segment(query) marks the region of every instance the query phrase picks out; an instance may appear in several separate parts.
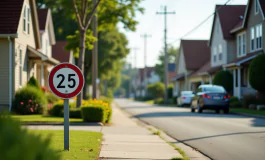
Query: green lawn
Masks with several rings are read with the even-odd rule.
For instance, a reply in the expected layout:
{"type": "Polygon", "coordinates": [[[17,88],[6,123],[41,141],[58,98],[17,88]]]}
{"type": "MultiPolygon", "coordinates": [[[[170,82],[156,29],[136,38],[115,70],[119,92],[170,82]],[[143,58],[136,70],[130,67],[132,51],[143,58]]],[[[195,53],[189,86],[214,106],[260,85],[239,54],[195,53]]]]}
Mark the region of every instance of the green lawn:
{"type": "Polygon", "coordinates": [[[230,111],[233,113],[244,113],[248,114],[257,115],[265,116],[265,111],[264,110],[260,111],[251,109],[239,108],[230,108],[230,111]]]}
{"type": "Polygon", "coordinates": [[[152,104],[154,104],[154,100],[147,100],[149,101],[145,101],[145,103],[152,104]]]}
{"type": "MultiPolygon", "coordinates": [[[[12,118],[18,119],[23,122],[63,122],[64,120],[64,118],[62,117],[52,117],[40,115],[12,115],[12,118]]],[[[70,122],[82,122],[82,119],[74,118],[70,118],[70,122]]]]}
{"type": "Polygon", "coordinates": [[[63,138],[64,138],[63,130],[58,131],[54,130],[30,130],[31,133],[35,134],[40,135],[44,138],[45,137],[51,137],[51,147],[60,152],[61,158],[63,160],[96,160],[98,157],[100,151],[102,136],[102,134],[98,132],[78,131],[70,131],[70,151],[64,151],[64,142],[63,138]]]}

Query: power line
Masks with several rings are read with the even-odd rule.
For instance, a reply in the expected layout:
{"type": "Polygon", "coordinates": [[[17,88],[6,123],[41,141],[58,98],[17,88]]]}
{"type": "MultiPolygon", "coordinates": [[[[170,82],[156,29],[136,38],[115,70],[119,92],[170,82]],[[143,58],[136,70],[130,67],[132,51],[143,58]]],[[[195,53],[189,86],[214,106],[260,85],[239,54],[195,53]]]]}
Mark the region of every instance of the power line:
{"type": "Polygon", "coordinates": [[[224,6],[228,4],[231,0],[228,0],[225,4],[219,7],[215,12],[210,15],[200,23],[188,32],[182,36],[182,37],[175,40],[170,43],[171,44],[172,44],[178,41],[187,36],[196,30],[201,26],[207,21],[214,15],[224,6]]]}

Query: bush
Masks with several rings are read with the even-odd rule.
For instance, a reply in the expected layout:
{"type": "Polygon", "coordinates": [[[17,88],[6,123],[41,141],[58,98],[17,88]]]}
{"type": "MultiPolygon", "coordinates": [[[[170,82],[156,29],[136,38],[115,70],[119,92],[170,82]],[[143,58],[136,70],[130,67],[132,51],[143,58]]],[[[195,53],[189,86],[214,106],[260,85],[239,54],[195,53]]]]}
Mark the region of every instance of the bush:
{"type": "Polygon", "coordinates": [[[60,117],[64,116],[63,115],[64,105],[64,103],[59,102],[55,104],[54,105],[48,112],[51,116],[60,117]]]}
{"type": "Polygon", "coordinates": [[[162,98],[158,98],[154,100],[154,104],[164,104],[164,99],[162,98]]]}
{"type": "Polygon", "coordinates": [[[112,104],[113,100],[113,98],[105,97],[106,96],[102,96],[98,99],[101,100],[109,104],[110,106],[112,104]]]}
{"type": "Polygon", "coordinates": [[[239,102],[239,101],[238,97],[234,96],[231,96],[230,99],[230,103],[235,102],[239,102]]]}
{"type": "Polygon", "coordinates": [[[46,93],[46,96],[48,103],[54,103],[60,100],[60,98],[59,98],[53,94],[51,93],[46,93]]]}
{"type": "Polygon", "coordinates": [[[253,88],[262,93],[265,93],[265,64],[265,54],[261,54],[254,58],[250,64],[249,69],[249,82],[252,87],[253,88]]]}
{"type": "Polygon", "coordinates": [[[39,84],[38,81],[33,77],[35,76],[32,76],[27,83],[27,85],[35,87],[38,89],[41,89],[39,84]]]}
{"type": "Polygon", "coordinates": [[[18,114],[40,114],[43,112],[43,108],[45,108],[47,104],[47,100],[43,92],[35,87],[29,86],[23,87],[25,88],[20,89],[16,92],[13,104],[12,111],[13,111],[18,114]]]}
{"type": "Polygon", "coordinates": [[[103,107],[97,106],[82,106],[81,108],[81,112],[82,118],[84,122],[100,122],[105,123],[107,119],[107,114],[105,113],[107,113],[103,107]]]}
{"type": "Polygon", "coordinates": [[[242,108],[243,106],[242,102],[238,101],[234,101],[230,102],[230,107],[233,108],[242,108]]]}
{"type": "Polygon", "coordinates": [[[0,114],[0,155],[1,159],[6,160],[57,160],[61,159],[59,155],[59,152],[54,150],[50,148],[50,139],[48,138],[44,139],[39,136],[31,134],[26,130],[21,128],[19,122],[15,120],[4,114],[0,114]]]}
{"type": "Polygon", "coordinates": [[[233,76],[230,72],[230,71],[221,70],[217,72],[214,78],[213,83],[213,84],[223,86],[225,88],[227,92],[231,92],[233,89],[233,76]]]}
{"type": "Polygon", "coordinates": [[[173,97],[173,90],[174,86],[173,85],[169,85],[167,91],[168,95],[168,99],[172,99],[173,97]]]}
{"type": "Polygon", "coordinates": [[[258,100],[257,99],[255,95],[245,95],[243,98],[243,106],[247,108],[250,104],[255,104],[256,105],[262,103],[258,100]]]}
{"type": "Polygon", "coordinates": [[[174,104],[178,105],[177,98],[179,97],[175,96],[173,98],[173,104],[174,104]]]}
{"type": "MultiPolygon", "coordinates": [[[[81,109],[79,108],[70,108],[69,111],[69,118],[82,118],[81,113],[81,109]]],[[[64,112],[62,109],[61,116],[64,116],[64,112]]]]}
{"type": "Polygon", "coordinates": [[[165,94],[165,87],[163,83],[162,82],[158,82],[154,84],[150,84],[147,86],[147,90],[149,94],[150,95],[154,98],[162,98],[165,94]]]}

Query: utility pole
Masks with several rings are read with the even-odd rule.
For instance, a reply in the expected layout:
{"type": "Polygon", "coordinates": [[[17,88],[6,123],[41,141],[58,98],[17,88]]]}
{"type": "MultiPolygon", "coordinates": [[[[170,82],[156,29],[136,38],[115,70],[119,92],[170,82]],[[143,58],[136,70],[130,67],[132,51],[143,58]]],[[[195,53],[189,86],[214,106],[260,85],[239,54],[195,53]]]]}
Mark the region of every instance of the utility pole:
{"type": "Polygon", "coordinates": [[[134,91],[134,98],[136,98],[137,86],[137,75],[138,77],[137,68],[137,50],[139,50],[139,48],[135,47],[134,47],[130,49],[134,50],[134,62],[135,60],[134,66],[135,64],[134,69],[135,70],[134,77],[134,84],[135,82],[134,91]]]}
{"type": "Polygon", "coordinates": [[[143,78],[144,84],[144,91],[146,97],[147,90],[146,92],[147,85],[146,87],[147,83],[147,38],[150,38],[151,36],[152,35],[145,34],[140,36],[143,38],[144,38],[144,80],[143,78]]]}
{"type": "Polygon", "coordinates": [[[165,54],[164,63],[164,82],[166,91],[165,94],[165,104],[169,103],[168,102],[168,91],[167,93],[168,85],[168,60],[167,45],[167,15],[170,14],[175,14],[175,12],[167,12],[167,6],[164,6],[164,12],[156,12],[156,14],[160,14],[164,15],[164,29],[165,27],[164,32],[164,46],[165,44],[164,49],[165,54]]]}
{"type": "MultiPolygon", "coordinates": [[[[97,100],[98,96],[97,98],[98,75],[98,42],[96,41],[95,40],[94,45],[92,52],[92,86],[93,90],[92,92],[92,96],[93,100],[95,97],[97,100]]],[[[92,26],[93,34],[94,37],[98,38],[97,28],[98,24],[97,25],[97,20],[96,11],[93,17],[92,24],[93,22],[92,26]]],[[[97,0],[93,0],[93,6],[95,6],[97,2],[97,0]]]]}

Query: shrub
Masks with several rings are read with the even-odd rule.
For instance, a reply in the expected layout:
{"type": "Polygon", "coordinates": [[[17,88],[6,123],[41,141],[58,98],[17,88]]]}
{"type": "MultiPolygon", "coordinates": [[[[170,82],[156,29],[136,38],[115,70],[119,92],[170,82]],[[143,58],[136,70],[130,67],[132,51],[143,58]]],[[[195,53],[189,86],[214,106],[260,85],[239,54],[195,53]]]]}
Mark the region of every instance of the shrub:
{"type": "Polygon", "coordinates": [[[221,70],[217,72],[214,78],[213,83],[213,84],[223,86],[226,90],[227,92],[231,92],[233,88],[233,76],[230,72],[230,71],[221,70]]]}
{"type": "Polygon", "coordinates": [[[81,108],[81,112],[82,118],[84,122],[100,122],[105,123],[107,119],[107,114],[105,113],[107,113],[103,107],[97,106],[93,106],[89,105],[87,106],[82,106],[81,108]]]}
{"type": "Polygon", "coordinates": [[[47,100],[43,92],[35,87],[29,86],[23,87],[25,88],[20,89],[16,92],[13,104],[12,111],[13,111],[18,114],[41,114],[43,110],[43,108],[45,108],[47,104],[47,100]]]}
{"type": "Polygon", "coordinates": [[[175,96],[173,98],[173,104],[174,104],[178,105],[177,98],[179,97],[175,96]]]}
{"type": "Polygon", "coordinates": [[[11,118],[5,114],[0,114],[0,155],[1,159],[6,160],[57,160],[61,159],[58,151],[56,151],[50,148],[50,139],[48,138],[44,139],[39,136],[31,134],[26,130],[21,128],[19,122],[11,118]]]}
{"type": "Polygon", "coordinates": [[[234,96],[231,96],[230,99],[230,103],[235,102],[239,102],[239,101],[238,97],[234,96]]]}
{"type": "Polygon", "coordinates": [[[33,77],[35,76],[32,76],[27,83],[27,85],[35,87],[38,89],[41,89],[39,84],[38,81],[33,77]]]}
{"type": "MultiPolygon", "coordinates": [[[[70,108],[69,111],[69,118],[82,118],[81,113],[81,109],[79,108],[70,108]]],[[[64,116],[64,112],[62,109],[61,116],[64,116]]]]}
{"type": "Polygon", "coordinates": [[[46,95],[48,103],[54,103],[60,100],[60,98],[59,98],[53,94],[51,93],[46,93],[46,95]]]}
{"type": "Polygon", "coordinates": [[[158,82],[154,84],[150,84],[147,86],[147,90],[150,95],[155,98],[160,98],[164,96],[165,94],[165,87],[163,83],[162,82],[158,82]]]}
{"type": "Polygon", "coordinates": [[[256,94],[257,94],[257,99],[263,104],[265,104],[265,93],[262,93],[258,91],[256,94]]]}
{"type": "Polygon", "coordinates": [[[154,100],[154,104],[164,104],[164,99],[162,98],[158,98],[154,100]]]}
{"type": "Polygon", "coordinates": [[[55,104],[54,105],[49,111],[50,115],[52,116],[59,117],[63,116],[64,104],[64,103],[59,102],[55,104]]]}
{"type": "Polygon", "coordinates": [[[261,54],[254,58],[250,64],[249,69],[249,80],[251,87],[262,93],[265,93],[265,64],[265,54],[261,54]]]}
{"type": "Polygon", "coordinates": [[[233,108],[242,108],[243,106],[242,102],[238,101],[234,101],[230,102],[230,107],[233,108]]]}
{"type": "Polygon", "coordinates": [[[260,104],[260,103],[259,99],[258,101],[255,95],[245,95],[243,98],[243,106],[247,108],[250,104],[260,104]]]}
{"type": "Polygon", "coordinates": [[[109,104],[109,105],[112,104],[113,100],[113,98],[105,97],[106,96],[102,96],[98,99],[101,100],[109,104]]]}
{"type": "Polygon", "coordinates": [[[167,90],[168,98],[168,99],[172,99],[173,97],[173,90],[174,86],[172,84],[170,85],[169,85],[167,90]]]}

